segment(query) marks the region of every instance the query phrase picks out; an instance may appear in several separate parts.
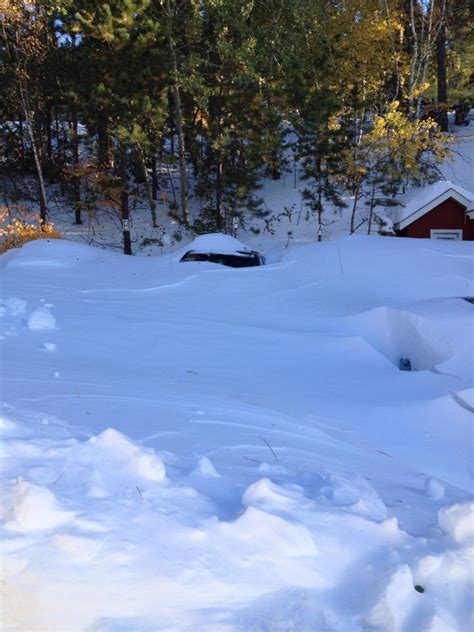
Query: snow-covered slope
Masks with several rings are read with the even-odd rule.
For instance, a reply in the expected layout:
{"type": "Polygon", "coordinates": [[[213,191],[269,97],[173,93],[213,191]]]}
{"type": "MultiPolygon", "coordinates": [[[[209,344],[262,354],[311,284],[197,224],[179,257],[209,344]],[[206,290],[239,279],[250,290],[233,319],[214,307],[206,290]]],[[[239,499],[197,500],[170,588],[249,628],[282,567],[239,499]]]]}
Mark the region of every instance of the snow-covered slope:
{"type": "Polygon", "coordinates": [[[0,325],[3,384],[0,432],[2,440],[2,517],[3,627],[7,630],[105,631],[208,630],[458,631],[472,629],[473,441],[472,304],[459,297],[474,296],[472,243],[354,237],[296,248],[265,267],[231,269],[211,264],[179,264],[178,257],[130,258],[64,241],[33,242],[0,258],[3,287],[0,325]],[[399,371],[400,358],[408,358],[416,371],[399,371]]]}

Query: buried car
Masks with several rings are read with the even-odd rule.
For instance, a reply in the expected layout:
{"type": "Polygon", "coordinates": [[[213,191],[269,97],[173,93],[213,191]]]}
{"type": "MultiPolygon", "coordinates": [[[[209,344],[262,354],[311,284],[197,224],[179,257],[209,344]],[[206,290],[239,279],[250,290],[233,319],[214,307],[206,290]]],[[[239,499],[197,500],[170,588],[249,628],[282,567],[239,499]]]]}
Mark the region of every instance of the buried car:
{"type": "Polygon", "coordinates": [[[231,236],[219,233],[213,233],[211,234],[201,235],[189,244],[188,249],[181,258],[179,262],[210,262],[232,267],[248,267],[264,265],[266,260],[261,254],[253,250],[238,240],[231,236]]]}

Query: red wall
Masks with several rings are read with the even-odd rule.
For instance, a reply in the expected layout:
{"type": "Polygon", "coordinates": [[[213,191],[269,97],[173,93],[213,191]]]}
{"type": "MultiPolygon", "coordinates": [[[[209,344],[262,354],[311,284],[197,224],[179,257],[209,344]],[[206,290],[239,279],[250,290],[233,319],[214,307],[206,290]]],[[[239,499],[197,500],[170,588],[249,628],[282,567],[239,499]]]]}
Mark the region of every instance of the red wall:
{"type": "Polygon", "coordinates": [[[450,198],[440,204],[431,211],[415,221],[402,230],[398,231],[399,236],[418,238],[430,238],[430,229],[463,229],[463,240],[474,240],[474,219],[469,219],[465,212],[465,207],[452,198],[450,198]]]}

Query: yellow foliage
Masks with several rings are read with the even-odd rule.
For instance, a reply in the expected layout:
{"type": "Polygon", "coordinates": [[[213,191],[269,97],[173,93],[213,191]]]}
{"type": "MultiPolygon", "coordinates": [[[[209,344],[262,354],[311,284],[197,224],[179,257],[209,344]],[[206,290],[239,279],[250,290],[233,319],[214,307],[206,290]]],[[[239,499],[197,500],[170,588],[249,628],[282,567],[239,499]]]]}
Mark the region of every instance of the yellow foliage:
{"type": "Polygon", "coordinates": [[[334,115],[329,117],[328,124],[328,130],[333,131],[337,131],[341,129],[341,123],[338,116],[334,115]]]}
{"type": "Polygon", "coordinates": [[[454,137],[441,132],[436,122],[431,119],[412,120],[399,108],[400,104],[395,101],[387,106],[386,110],[374,117],[371,128],[363,134],[358,142],[344,152],[345,170],[340,179],[345,185],[349,184],[353,187],[361,184],[366,174],[385,166],[396,170],[401,174],[417,177],[421,167],[420,157],[424,154],[430,154],[433,162],[443,161],[451,155],[449,146],[455,142],[454,137]]]}
{"type": "Polygon", "coordinates": [[[3,253],[11,249],[20,247],[26,243],[33,240],[46,238],[51,239],[61,239],[61,234],[55,230],[52,223],[43,223],[39,216],[21,207],[16,207],[10,210],[4,207],[0,207],[0,253],[3,253]]]}
{"type": "Polygon", "coordinates": [[[430,87],[430,82],[426,81],[419,86],[413,90],[413,96],[416,98],[424,94],[430,87]]]}

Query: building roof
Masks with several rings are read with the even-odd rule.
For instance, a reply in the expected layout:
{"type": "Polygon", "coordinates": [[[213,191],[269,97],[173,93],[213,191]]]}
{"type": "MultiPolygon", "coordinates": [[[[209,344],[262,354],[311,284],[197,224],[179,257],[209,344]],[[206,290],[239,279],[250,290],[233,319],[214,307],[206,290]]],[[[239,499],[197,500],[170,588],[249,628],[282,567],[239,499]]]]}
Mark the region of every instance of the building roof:
{"type": "Polygon", "coordinates": [[[464,206],[469,216],[474,219],[474,193],[463,188],[448,181],[440,181],[419,189],[415,189],[407,193],[400,197],[401,206],[393,208],[391,214],[393,221],[396,230],[401,230],[432,210],[437,206],[448,199],[452,198],[464,206]]]}

